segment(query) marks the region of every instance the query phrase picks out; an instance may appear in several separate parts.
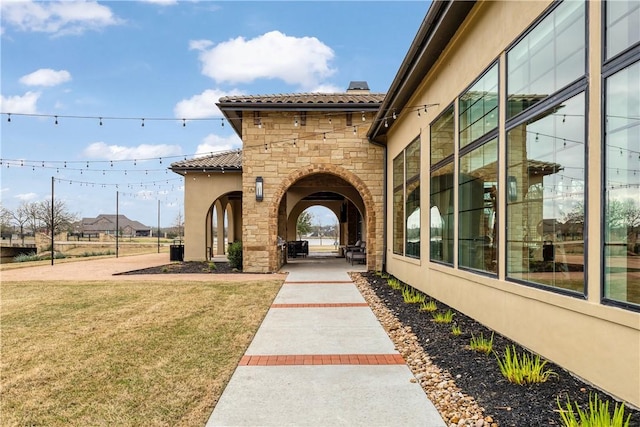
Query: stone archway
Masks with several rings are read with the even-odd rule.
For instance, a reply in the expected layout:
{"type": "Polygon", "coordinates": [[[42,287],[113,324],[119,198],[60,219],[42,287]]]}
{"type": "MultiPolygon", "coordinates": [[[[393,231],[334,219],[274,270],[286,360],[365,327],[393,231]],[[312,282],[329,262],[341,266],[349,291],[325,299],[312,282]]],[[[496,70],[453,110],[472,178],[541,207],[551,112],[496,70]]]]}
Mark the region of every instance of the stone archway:
{"type": "MultiPolygon", "coordinates": [[[[364,218],[366,222],[367,260],[367,267],[371,270],[382,270],[383,249],[383,236],[379,232],[382,228],[382,217],[376,213],[380,207],[376,206],[376,198],[369,187],[359,176],[348,170],[333,164],[313,164],[293,171],[282,179],[275,192],[271,203],[268,208],[269,224],[269,245],[276,248],[278,232],[278,220],[280,213],[281,203],[287,192],[296,182],[304,178],[319,174],[335,175],[350,184],[361,197],[364,208],[364,218]]],[[[277,253],[274,251],[270,253],[269,266],[273,272],[279,267],[277,253]]],[[[381,187],[377,199],[382,203],[381,187]]]]}

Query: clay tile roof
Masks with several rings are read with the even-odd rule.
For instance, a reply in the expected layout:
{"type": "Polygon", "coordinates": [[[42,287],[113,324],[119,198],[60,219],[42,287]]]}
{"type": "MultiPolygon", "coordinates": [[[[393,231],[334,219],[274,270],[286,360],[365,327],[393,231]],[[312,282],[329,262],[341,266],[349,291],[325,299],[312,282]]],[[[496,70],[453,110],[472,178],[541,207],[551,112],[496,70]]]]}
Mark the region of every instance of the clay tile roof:
{"type": "Polygon", "coordinates": [[[220,104],[253,104],[264,105],[301,104],[342,104],[380,104],[385,97],[385,93],[335,93],[331,94],[327,93],[297,93],[293,94],[257,95],[232,96],[222,97],[219,101],[220,104]]]}
{"type": "Polygon", "coordinates": [[[208,171],[242,171],[242,150],[233,150],[230,151],[192,158],[172,163],[170,169],[175,172],[189,170],[201,169],[208,171]]]}

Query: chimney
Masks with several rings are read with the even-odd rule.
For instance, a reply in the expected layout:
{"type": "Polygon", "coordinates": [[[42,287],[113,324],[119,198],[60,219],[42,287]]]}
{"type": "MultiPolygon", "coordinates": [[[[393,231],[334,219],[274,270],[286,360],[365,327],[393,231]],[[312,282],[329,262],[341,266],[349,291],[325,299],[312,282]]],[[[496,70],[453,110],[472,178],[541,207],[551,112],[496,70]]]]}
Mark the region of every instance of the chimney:
{"type": "Polygon", "coordinates": [[[367,82],[365,81],[351,81],[347,90],[347,93],[352,94],[366,94],[370,93],[370,90],[367,82]]]}

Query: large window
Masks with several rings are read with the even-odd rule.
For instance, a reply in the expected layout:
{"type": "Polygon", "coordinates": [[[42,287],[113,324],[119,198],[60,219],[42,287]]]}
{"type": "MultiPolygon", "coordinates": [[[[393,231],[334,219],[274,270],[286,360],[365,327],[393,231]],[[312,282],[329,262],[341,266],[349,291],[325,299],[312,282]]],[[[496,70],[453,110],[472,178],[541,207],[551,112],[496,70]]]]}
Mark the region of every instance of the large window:
{"type": "Polygon", "coordinates": [[[542,20],[507,53],[507,87],[508,95],[507,114],[509,119],[584,75],[586,67],[586,35],[585,2],[571,1],[564,1],[542,20]]]}
{"type": "Polygon", "coordinates": [[[406,239],[405,243],[406,247],[406,255],[415,258],[420,258],[420,227],[421,223],[420,214],[420,140],[416,139],[405,149],[406,175],[406,239]]]}
{"type": "Polygon", "coordinates": [[[496,217],[498,185],[498,146],[497,141],[498,111],[498,66],[496,62],[473,85],[460,96],[458,113],[460,154],[458,174],[458,266],[495,273],[497,272],[497,244],[495,223],[496,217]]]}
{"type": "Polygon", "coordinates": [[[584,251],[585,199],[584,194],[585,170],[585,94],[581,93],[537,114],[529,120],[509,130],[507,136],[507,277],[580,293],[585,292],[584,261],[584,251]]]}
{"type": "Polygon", "coordinates": [[[401,152],[393,161],[393,249],[394,253],[402,255],[404,254],[404,171],[404,152],[401,152]]]}
{"type": "Polygon", "coordinates": [[[604,224],[604,297],[611,300],[640,305],[640,73],[640,61],[618,71],[606,79],[605,153],[604,224]]]}
{"type": "Polygon", "coordinates": [[[394,187],[393,200],[394,222],[393,227],[394,231],[393,244],[394,253],[415,258],[420,258],[420,226],[421,222],[420,215],[420,139],[418,137],[394,159],[393,183],[394,187]]]}
{"type": "Polygon", "coordinates": [[[494,138],[460,157],[459,190],[459,234],[458,238],[459,250],[459,266],[495,273],[497,272],[497,248],[496,221],[498,177],[498,139],[494,138]]]}
{"type": "Polygon", "coordinates": [[[607,1],[605,10],[606,22],[606,47],[605,54],[607,60],[611,58],[640,41],[640,3],[636,0],[622,1],[624,0],[617,0],[615,1],[607,1]]]}
{"type": "Polygon", "coordinates": [[[430,157],[430,260],[453,264],[454,258],[453,248],[454,238],[454,165],[453,160],[455,129],[454,124],[454,106],[450,105],[430,126],[430,140],[431,144],[430,157]]]}
{"type": "Polygon", "coordinates": [[[495,64],[468,90],[459,98],[459,143],[461,149],[470,143],[498,127],[498,65],[495,64]]]}

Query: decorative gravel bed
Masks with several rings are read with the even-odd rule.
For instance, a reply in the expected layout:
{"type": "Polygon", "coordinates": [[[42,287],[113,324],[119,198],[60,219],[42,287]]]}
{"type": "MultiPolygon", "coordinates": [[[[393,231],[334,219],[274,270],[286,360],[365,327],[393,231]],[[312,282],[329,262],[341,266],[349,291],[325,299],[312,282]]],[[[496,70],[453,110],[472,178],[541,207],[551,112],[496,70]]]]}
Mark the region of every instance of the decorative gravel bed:
{"type": "MultiPolygon", "coordinates": [[[[444,312],[450,309],[454,314],[454,322],[462,331],[461,335],[455,336],[451,333],[452,325],[433,323],[431,313],[420,311],[420,304],[405,304],[401,291],[392,289],[385,279],[371,272],[363,273],[351,273],[351,277],[404,358],[428,396],[449,426],[509,426],[524,427],[562,425],[557,400],[577,402],[583,407],[588,404],[590,395],[597,394],[600,399],[610,401],[610,409],[617,403],[614,399],[575,377],[565,370],[549,362],[546,366],[557,374],[544,383],[525,386],[510,383],[501,375],[495,354],[487,355],[471,350],[469,346],[471,335],[489,337],[494,334],[493,349],[500,356],[508,346],[515,346],[518,353],[525,351],[522,347],[492,331],[470,318],[437,301],[438,311],[444,312]]],[[[631,414],[630,426],[640,426],[640,411],[633,410],[625,406],[625,414],[631,414]]]]}

